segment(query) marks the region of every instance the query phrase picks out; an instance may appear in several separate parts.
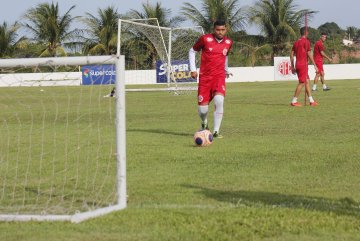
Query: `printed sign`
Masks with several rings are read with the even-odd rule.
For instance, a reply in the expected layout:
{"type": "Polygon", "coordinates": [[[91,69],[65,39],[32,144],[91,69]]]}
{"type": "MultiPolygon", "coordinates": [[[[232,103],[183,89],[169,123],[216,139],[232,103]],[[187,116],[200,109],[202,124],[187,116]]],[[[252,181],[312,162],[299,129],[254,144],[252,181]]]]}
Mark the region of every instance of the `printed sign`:
{"type": "Polygon", "coordinates": [[[82,85],[100,85],[115,84],[116,76],[116,69],[115,65],[111,65],[107,64],[108,65],[90,65],[84,66],[81,68],[82,74],[82,85]]]}
{"type": "MultiPolygon", "coordinates": [[[[173,60],[171,64],[171,73],[170,77],[172,81],[181,82],[196,82],[196,79],[191,78],[190,65],[188,60],[173,60]]],[[[157,83],[167,83],[167,63],[163,63],[162,61],[157,61],[156,67],[157,83]]]]}
{"type": "Polygon", "coordinates": [[[274,79],[277,80],[297,80],[297,76],[293,74],[292,75],[292,70],[291,66],[290,57],[274,57],[274,79]]]}

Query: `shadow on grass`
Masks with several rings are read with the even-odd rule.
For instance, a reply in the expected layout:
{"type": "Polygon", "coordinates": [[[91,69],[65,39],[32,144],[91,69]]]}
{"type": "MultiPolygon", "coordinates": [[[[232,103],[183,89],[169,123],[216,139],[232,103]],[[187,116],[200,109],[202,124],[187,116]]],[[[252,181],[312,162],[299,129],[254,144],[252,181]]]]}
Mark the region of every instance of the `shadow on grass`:
{"type": "Polygon", "coordinates": [[[336,199],[296,195],[290,195],[278,193],[266,192],[244,191],[224,191],[197,186],[185,184],[182,187],[197,189],[199,193],[209,198],[211,198],[221,202],[227,202],[237,206],[254,206],[252,207],[261,206],[267,206],[284,208],[303,209],[325,212],[332,212],[341,215],[346,215],[360,217],[360,203],[350,198],[336,199]]]}
{"type": "Polygon", "coordinates": [[[139,132],[148,133],[163,134],[167,135],[184,136],[193,136],[193,134],[189,133],[178,132],[163,130],[165,129],[127,129],[128,132],[139,132]]]}

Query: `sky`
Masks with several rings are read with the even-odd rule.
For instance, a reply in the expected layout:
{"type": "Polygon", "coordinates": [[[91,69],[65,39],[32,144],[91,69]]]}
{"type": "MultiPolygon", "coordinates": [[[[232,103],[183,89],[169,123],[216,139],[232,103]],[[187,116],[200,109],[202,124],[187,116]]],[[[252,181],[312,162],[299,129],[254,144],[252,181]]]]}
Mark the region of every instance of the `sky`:
{"type": "MultiPolygon", "coordinates": [[[[303,9],[307,8],[318,12],[309,23],[309,26],[315,28],[327,22],[336,22],[343,30],[350,26],[354,26],[360,29],[360,19],[359,15],[360,5],[360,0],[295,0],[294,2],[298,5],[299,9],[303,9]]],[[[70,12],[74,16],[84,16],[86,12],[88,12],[96,16],[99,8],[103,9],[109,6],[113,6],[118,9],[118,13],[124,13],[132,9],[141,11],[143,3],[148,3],[154,4],[157,2],[161,2],[161,6],[172,10],[172,16],[180,14],[180,10],[185,2],[190,2],[199,9],[201,9],[201,0],[70,0],[53,0],[54,2],[58,2],[60,9],[60,14],[62,15],[73,5],[77,6],[70,12]]],[[[34,7],[40,3],[51,3],[52,0],[0,0],[0,25],[5,21],[9,24],[12,24],[16,21],[20,21],[23,14],[30,8],[34,7]]],[[[258,0],[239,0],[240,7],[251,6],[258,0]]],[[[246,30],[248,33],[255,34],[259,34],[259,30],[254,26],[248,26],[246,30]]]]}

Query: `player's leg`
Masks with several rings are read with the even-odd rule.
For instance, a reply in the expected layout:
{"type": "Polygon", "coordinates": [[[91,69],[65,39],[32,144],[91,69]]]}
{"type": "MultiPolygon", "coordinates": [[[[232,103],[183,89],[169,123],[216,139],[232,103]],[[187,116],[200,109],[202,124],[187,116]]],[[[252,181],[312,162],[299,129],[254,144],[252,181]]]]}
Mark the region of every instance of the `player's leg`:
{"type": "Polygon", "coordinates": [[[316,106],[317,104],[313,98],[311,92],[310,84],[308,83],[311,81],[306,81],[305,86],[305,90],[309,99],[310,105],[311,106],[316,106]]]}
{"type": "Polygon", "coordinates": [[[329,91],[330,89],[325,83],[325,74],[323,70],[321,77],[321,80],[323,88],[323,91],[329,91]]]}
{"type": "Polygon", "coordinates": [[[291,106],[300,106],[302,105],[298,102],[298,98],[304,85],[304,83],[299,82],[295,90],[295,92],[291,102],[291,106]]]}
{"type": "Polygon", "coordinates": [[[115,87],[114,87],[109,94],[108,94],[102,97],[114,97],[115,95],[115,87]]]}
{"type": "Polygon", "coordinates": [[[214,98],[213,97],[215,109],[214,112],[214,127],[213,136],[216,138],[222,138],[222,135],[218,134],[220,133],[220,127],[222,122],[224,110],[224,99],[226,91],[225,78],[225,76],[217,76],[214,80],[214,90],[213,88],[214,98]]]}
{"type": "Polygon", "coordinates": [[[210,89],[205,83],[204,85],[204,81],[200,81],[202,82],[199,82],[198,93],[198,113],[201,120],[201,128],[204,129],[210,129],[208,128],[208,124],[207,115],[208,117],[209,104],[211,96],[210,89]]]}
{"type": "Polygon", "coordinates": [[[201,120],[201,127],[204,131],[204,129],[209,129],[208,127],[208,123],[207,118],[209,106],[208,103],[203,105],[198,105],[198,113],[201,120]]]}
{"type": "Polygon", "coordinates": [[[291,102],[291,106],[300,106],[302,105],[298,102],[298,98],[300,94],[305,82],[306,82],[307,76],[307,68],[303,67],[301,67],[297,66],[296,69],[297,74],[299,83],[298,84],[295,90],[295,92],[291,102]]]}
{"type": "Polygon", "coordinates": [[[216,93],[213,100],[214,100],[215,109],[214,114],[214,137],[220,137],[221,139],[221,135],[219,133],[220,128],[223,117],[224,109],[224,97],[222,94],[216,93]]]}
{"type": "Polygon", "coordinates": [[[320,75],[317,71],[316,73],[313,84],[312,90],[315,91],[317,90],[317,86],[318,80],[320,76],[320,75]]]}

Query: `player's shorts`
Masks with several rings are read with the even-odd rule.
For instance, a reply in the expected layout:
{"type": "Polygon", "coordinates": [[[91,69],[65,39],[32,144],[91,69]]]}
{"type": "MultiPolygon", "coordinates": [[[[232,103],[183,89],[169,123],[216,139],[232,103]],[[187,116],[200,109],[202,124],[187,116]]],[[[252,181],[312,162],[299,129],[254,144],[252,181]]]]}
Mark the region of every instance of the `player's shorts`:
{"type": "Polygon", "coordinates": [[[309,80],[308,70],[308,66],[307,65],[303,65],[301,66],[296,66],[296,70],[298,78],[299,83],[304,83],[308,80],[309,80]]]}
{"type": "Polygon", "coordinates": [[[323,62],[321,61],[315,61],[315,63],[318,69],[318,73],[320,74],[324,73],[323,64],[323,62]]]}
{"type": "Polygon", "coordinates": [[[226,91],[225,76],[213,77],[201,76],[201,74],[199,78],[198,93],[198,105],[203,105],[207,104],[212,100],[215,95],[215,93],[219,93],[225,96],[226,91]]]}

